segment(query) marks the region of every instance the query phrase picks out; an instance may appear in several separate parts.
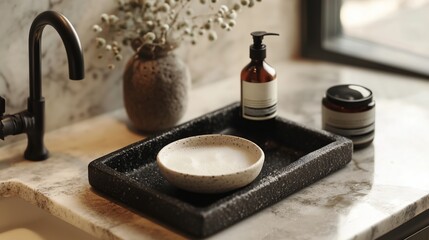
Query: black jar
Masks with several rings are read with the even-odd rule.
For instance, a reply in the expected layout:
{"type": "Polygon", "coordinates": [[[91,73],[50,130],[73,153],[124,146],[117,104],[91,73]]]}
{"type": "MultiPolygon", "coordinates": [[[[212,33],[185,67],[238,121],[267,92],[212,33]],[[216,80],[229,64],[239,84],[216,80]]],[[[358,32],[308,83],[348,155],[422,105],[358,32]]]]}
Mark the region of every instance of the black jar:
{"type": "Polygon", "coordinates": [[[326,91],[326,95],[322,100],[322,126],[324,130],[349,138],[353,141],[354,149],[363,148],[371,144],[374,138],[375,128],[375,103],[371,90],[362,86],[351,84],[347,84],[345,85],[338,85],[331,87],[326,91]]]}

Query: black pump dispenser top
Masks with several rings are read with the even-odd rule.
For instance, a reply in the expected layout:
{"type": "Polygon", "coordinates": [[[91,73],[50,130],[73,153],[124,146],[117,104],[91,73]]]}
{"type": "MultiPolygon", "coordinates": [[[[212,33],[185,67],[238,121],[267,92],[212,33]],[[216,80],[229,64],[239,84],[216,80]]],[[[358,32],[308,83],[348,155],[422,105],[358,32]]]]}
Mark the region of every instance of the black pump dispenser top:
{"type": "Polygon", "coordinates": [[[272,35],[279,36],[279,34],[275,33],[270,33],[263,31],[254,31],[256,32],[252,32],[251,34],[253,38],[253,43],[250,47],[250,58],[253,60],[264,60],[266,57],[266,45],[262,43],[263,37],[268,35],[272,35]]]}

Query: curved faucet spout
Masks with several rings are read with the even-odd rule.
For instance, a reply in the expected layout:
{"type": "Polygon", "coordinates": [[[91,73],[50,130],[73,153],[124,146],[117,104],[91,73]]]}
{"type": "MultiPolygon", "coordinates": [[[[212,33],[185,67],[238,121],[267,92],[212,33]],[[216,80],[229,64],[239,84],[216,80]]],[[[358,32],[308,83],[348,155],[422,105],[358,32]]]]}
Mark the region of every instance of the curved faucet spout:
{"type": "Polygon", "coordinates": [[[57,31],[61,38],[65,47],[68,59],[69,71],[69,78],[75,80],[79,80],[84,78],[84,61],[80,41],[72,25],[63,15],[53,11],[47,11],[38,15],[34,20],[31,26],[29,34],[29,88],[28,108],[25,116],[29,116],[33,120],[33,124],[26,129],[28,140],[28,144],[24,154],[25,158],[31,160],[43,160],[48,158],[48,152],[44,145],[43,139],[44,131],[44,99],[42,95],[41,66],[41,39],[43,30],[46,25],[51,25],[57,31]]]}
{"type": "Polygon", "coordinates": [[[51,25],[59,34],[64,44],[68,58],[69,74],[70,79],[75,80],[79,80],[84,78],[84,61],[80,42],[78,36],[70,22],[62,14],[52,11],[47,11],[38,15],[34,20],[31,26],[29,34],[29,47],[30,87],[30,99],[36,100],[40,100],[42,97],[41,91],[42,87],[41,80],[41,39],[43,30],[46,25],[51,25]]]}

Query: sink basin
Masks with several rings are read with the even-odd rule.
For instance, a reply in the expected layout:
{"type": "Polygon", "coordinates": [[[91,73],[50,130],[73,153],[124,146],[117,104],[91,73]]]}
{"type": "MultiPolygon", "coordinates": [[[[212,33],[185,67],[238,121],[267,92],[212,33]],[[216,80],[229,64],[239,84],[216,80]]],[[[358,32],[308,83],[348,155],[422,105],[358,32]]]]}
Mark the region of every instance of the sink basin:
{"type": "Polygon", "coordinates": [[[0,198],[0,240],[19,239],[34,240],[38,239],[48,240],[52,239],[73,240],[77,239],[84,240],[94,240],[96,238],[83,231],[64,221],[21,199],[16,197],[12,197],[10,198],[0,198]]]}

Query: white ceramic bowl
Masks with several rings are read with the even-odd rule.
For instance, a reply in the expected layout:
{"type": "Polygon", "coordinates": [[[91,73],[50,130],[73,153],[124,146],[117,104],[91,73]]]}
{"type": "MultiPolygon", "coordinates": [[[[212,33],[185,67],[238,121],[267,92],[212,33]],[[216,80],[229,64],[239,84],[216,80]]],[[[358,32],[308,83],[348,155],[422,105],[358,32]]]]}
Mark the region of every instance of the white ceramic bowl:
{"type": "Polygon", "coordinates": [[[262,168],[265,156],[261,148],[254,143],[246,139],[235,136],[218,134],[213,134],[209,135],[201,135],[182,139],[171,143],[162,148],[157,156],[157,163],[162,174],[171,184],[179,188],[194,192],[203,193],[220,193],[236,189],[245,186],[253,181],[259,174],[262,168]]]}

